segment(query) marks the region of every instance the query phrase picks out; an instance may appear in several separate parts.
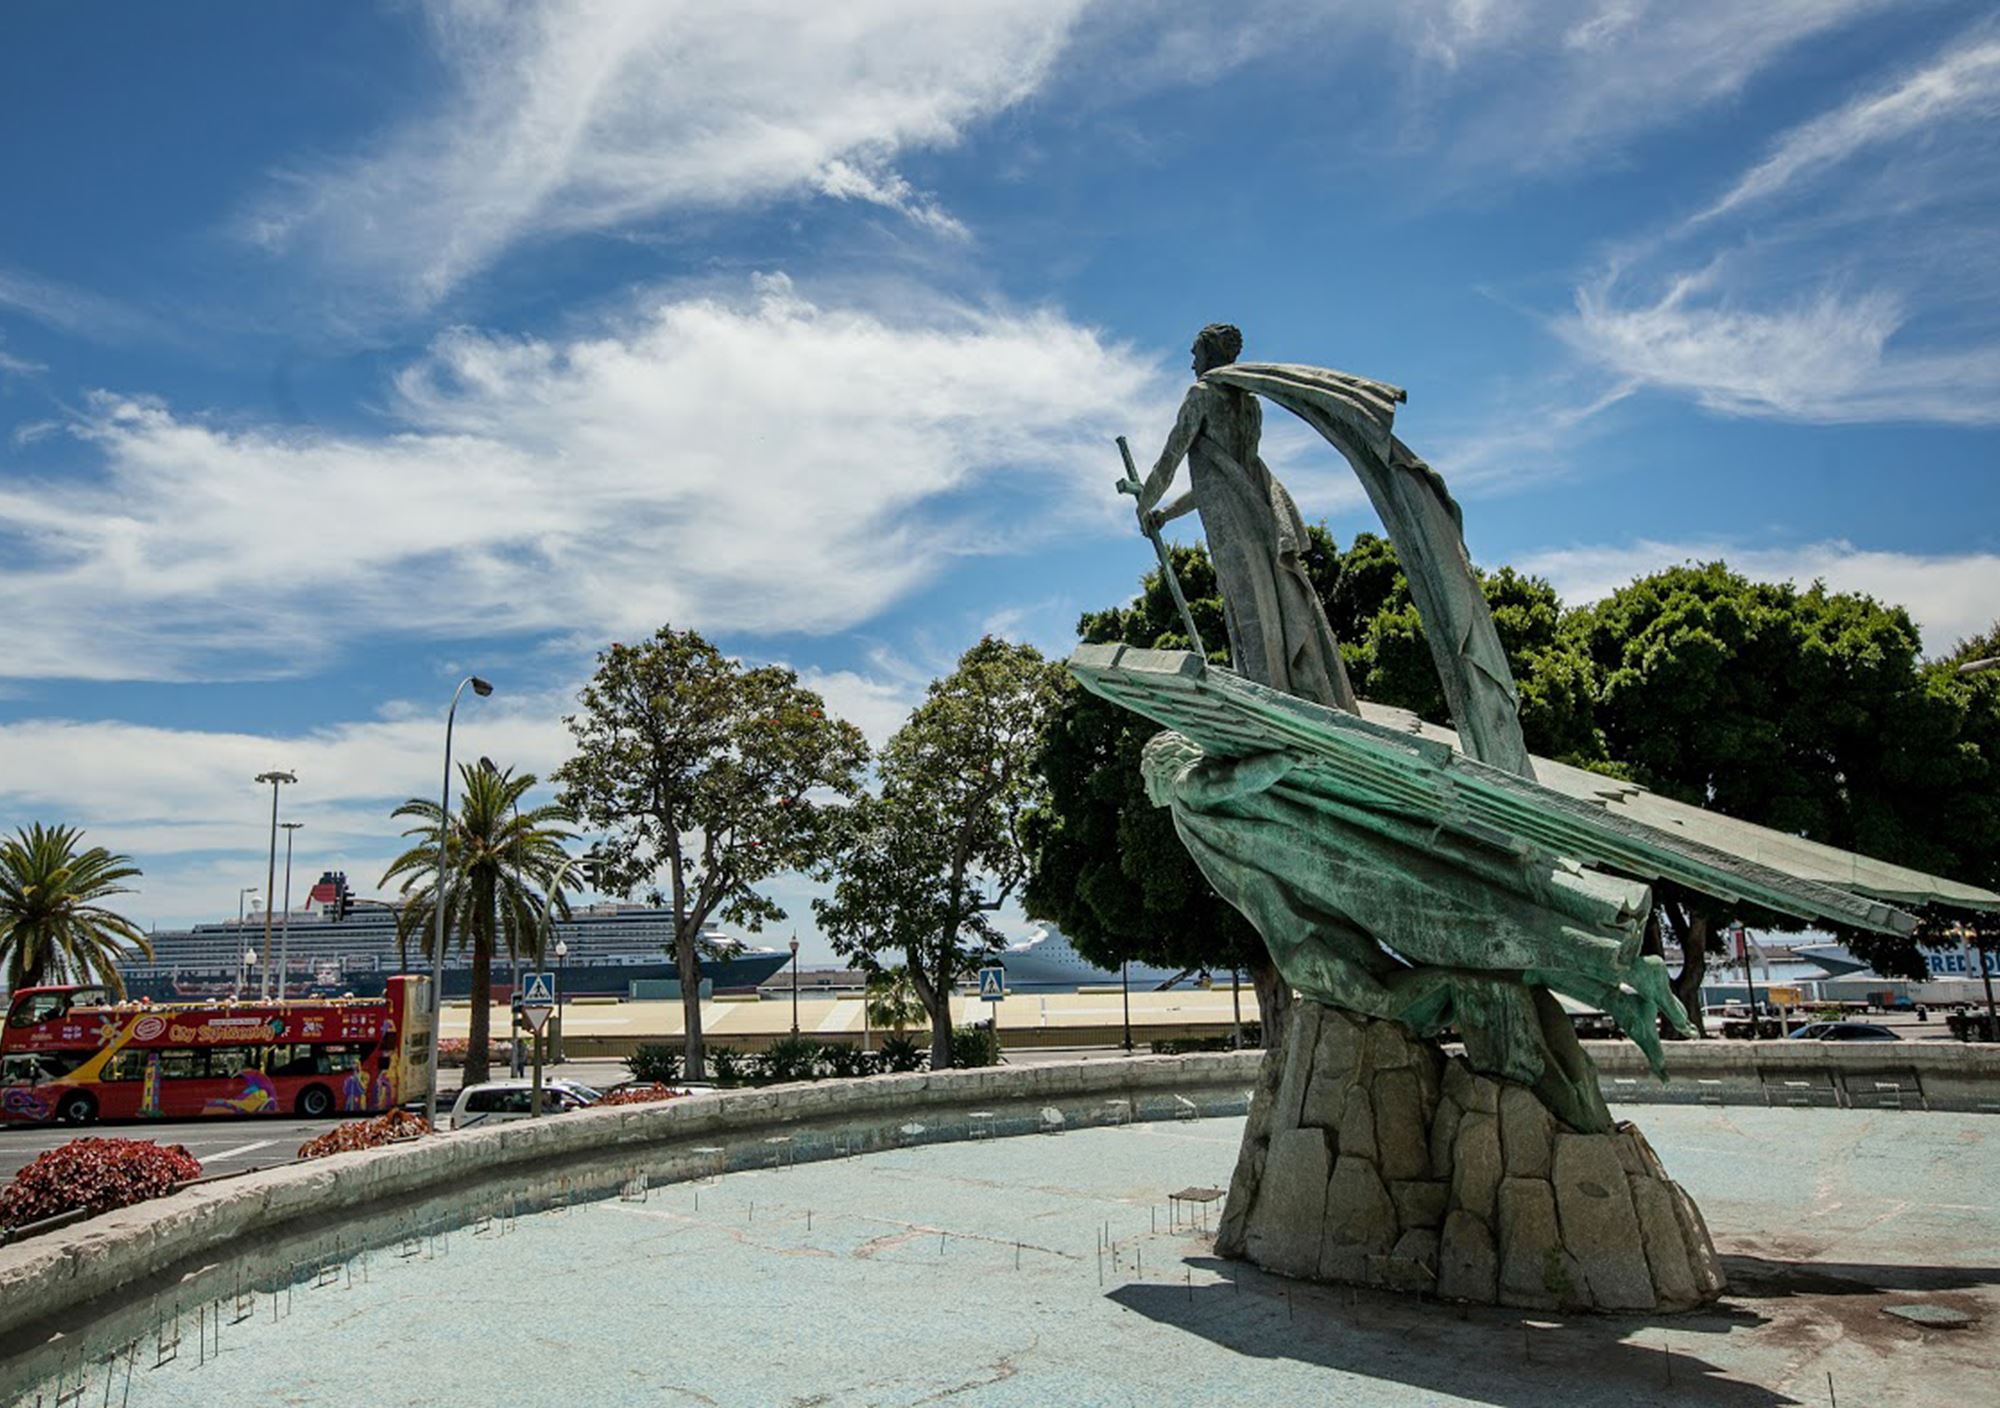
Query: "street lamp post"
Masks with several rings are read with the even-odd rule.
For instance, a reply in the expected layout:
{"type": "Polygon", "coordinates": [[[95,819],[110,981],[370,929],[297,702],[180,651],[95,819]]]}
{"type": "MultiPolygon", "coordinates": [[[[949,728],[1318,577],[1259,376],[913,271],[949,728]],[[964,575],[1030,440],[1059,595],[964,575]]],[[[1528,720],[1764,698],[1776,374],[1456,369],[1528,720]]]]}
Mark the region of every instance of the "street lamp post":
{"type": "Polygon", "coordinates": [[[239,932],[245,920],[245,901],[248,895],[260,893],[259,887],[243,887],[239,893],[239,932]]]}
{"type": "MultiPolygon", "coordinates": [[[[1973,949],[1979,966],[1986,999],[1987,1015],[1985,1036],[1988,1041],[2000,1041],[2000,1012],[1996,1012],[1990,964],[1990,955],[1986,947],[1978,942],[1976,934],[1973,949]]],[[[1970,676],[2000,668],[2000,657],[1990,657],[1964,663],[1959,666],[1956,673],[1961,676],[1970,676]]]]}
{"type": "Polygon", "coordinates": [[[278,825],[279,788],[281,784],[297,783],[296,774],[279,770],[272,770],[255,777],[257,782],[270,784],[272,788],[272,804],[269,857],[267,873],[265,917],[262,953],[263,966],[260,978],[260,996],[268,995],[271,961],[272,914],[268,899],[275,889],[275,854],[278,825]]]}
{"type": "Polygon", "coordinates": [[[798,1011],[798,962],[799,942],[794,932],[790,940],[792,1001],[791,1024],[791,1034],[795,1037],[799,1034],[798,1011]]]}
{"type": "MultiPolygon", "coordinates": [[[[541,925],[536,936],[536,960],[538,972],[544,959],[547,935],[553,931],[553,909],[569,871],[579,866],[595,866],[600,858],[594,851],[585,855],[567,860],[556,872],[546,891],[541,925]]],[[[531,1117],[539,1117],[542,1111],[543,1044],[541,1034],[536,1032],[531,1107],[531,1117]]],[[[554,947],[560,964],[567,957],[568,947],[566,941],[559,939],[554,947]]],[[[558,1004],[561,999],[561,976],[559,967],[558,1004]]]]}
{"type": "Polygon", "coordinates": [[[441,1022],[442,974],[445,944],[445,918],[448,894],[447,847],[450,825],[449,805],[452,737],[456,708],[463,690],[469,685],[479,697],[492,695],[493,685],[478,676],[470,675],[461,680],[454,692],[447,716],[437,862],[434,887],[435,929],[432,970],[432,991],[430,1001],[431,1029],[429,1042],[430,1080],[426,1104],[426,1119],[432,1129],[436,1129],[439,1045],[441,1022]]]}
{"type": "Polygon", "coordinates": [[[240,1001],[242,994],[242,990],[247,984],[248,975],[255,970],[257,963],[257,954],[255,949],[246,945],[239,969],[239,975],[237,987],[237,996],[240,1001]]]}
{"type": "Polygon", "coordinates": [[[284,916],[281,923],[278,971],[278,995],[281,1000],[286,997],[289,980],[288,949],[291,875],[295,832],[302,827],[304,823],[290,822],[281,824],[286,833],[287,851],[284,891],[284,916]]]}
{"type": "Polygon", "coordinates": [[[563,1038],[563,1007],[566,1001],[566,987],[565,966],[569,948],[566,940],[559,938],[555,946],[555,951],[558,961],[558,981],[556,995],[557,1009],[554,1018],[556,1024],[555,1039],[550,1052],[559,1065],[564,1059],[563,1038]]]}

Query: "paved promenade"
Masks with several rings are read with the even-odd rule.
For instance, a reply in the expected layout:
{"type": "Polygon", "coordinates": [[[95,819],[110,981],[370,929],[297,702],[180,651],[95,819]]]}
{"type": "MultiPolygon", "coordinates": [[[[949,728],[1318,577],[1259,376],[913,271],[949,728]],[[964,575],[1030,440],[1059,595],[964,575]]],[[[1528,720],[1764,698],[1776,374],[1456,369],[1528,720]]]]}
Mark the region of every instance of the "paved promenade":
{"type": "Polygon", "coordinates": [[[134,1372],[132,1406],[483,1404],[952,1405],[1504,1404],[1530,1408],[1618,1404],[1827,1405],[1829,1372],[1841,1405],[1974,1404],[1989,1397],[2000,1303],[2000,1220],[1990,1182],[2000,1125],[1980,1116],[1885,1111],[1643,1108],[1631,1112],[1707,1212],[1737,1287],[1721,1308],[1698,1317],[1619,1320],[1465,1309],[1290,1283],[1213,1258],[1200,1231],[1169,1227],[1168,1193],[1226,1179],[1242,1126],[1239,1119],[1134,1126],[906,1149],[859,1159],[745,1173],[458,1232],[405,1258],[387,1250],[222,1329],[219,1350],[196,1361],[191,1323],[175,1363],[134,1372]],[[1924,1329],[1882,1313],[1887,1306],[1918,1303],[1981,1317],[1969,1329],[1924,1329]]]}

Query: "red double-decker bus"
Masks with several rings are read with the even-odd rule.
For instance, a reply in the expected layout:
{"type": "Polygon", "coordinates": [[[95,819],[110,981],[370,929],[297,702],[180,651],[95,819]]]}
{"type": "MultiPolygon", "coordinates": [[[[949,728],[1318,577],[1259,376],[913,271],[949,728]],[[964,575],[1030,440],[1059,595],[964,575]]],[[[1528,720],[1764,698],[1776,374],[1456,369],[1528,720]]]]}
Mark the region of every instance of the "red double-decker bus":
{"type": "Polygon", "coordinates": [[[96,1119],[179,1119],[212,1115],[376,1113],[427,1094],[431,1080],[427,979],[391,977],[381,998],[179,1004],[113,1001],[102,986],[29,987],[14,994],[0,1038],[0,1121],[87,1123],[96,1119]]]}

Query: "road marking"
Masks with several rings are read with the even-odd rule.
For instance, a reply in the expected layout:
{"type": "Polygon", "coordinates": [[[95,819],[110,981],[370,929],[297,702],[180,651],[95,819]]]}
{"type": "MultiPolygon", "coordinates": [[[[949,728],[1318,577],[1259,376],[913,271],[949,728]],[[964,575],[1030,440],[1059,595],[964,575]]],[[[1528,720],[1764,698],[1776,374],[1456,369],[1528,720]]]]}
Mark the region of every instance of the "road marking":
{"type": "Polygon", "coordinates": [[[270,1146],[280,1141],[274,1139],[267,1139],[231,1149],[210,1154],[205,1157],[211,1160],[217,1160],[235,1157],[250,1153],[270,1146]]]}

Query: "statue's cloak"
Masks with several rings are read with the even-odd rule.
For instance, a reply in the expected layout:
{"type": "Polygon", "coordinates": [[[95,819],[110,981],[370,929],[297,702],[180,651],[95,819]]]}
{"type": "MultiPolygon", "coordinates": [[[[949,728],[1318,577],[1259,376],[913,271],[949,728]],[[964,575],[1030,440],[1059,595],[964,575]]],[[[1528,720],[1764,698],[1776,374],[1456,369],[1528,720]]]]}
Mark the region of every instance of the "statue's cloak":
{"type": "Polygon", "coordinates": [[[1402,388],[1328,369],[1286,364],[1237,363],[1209,370],[1204,379],[1258,394],[1293,412],[1319,432],[1353,466],[1394,545],[1437,664],[1448,708],[1469,755],[1530,779],[1534,775],[1518,718],[1518,698],[1508,662],[1463,542],[1461,513],[1440,476],[1393,434],[1395,406],[1407,398],[1402,388]]]}

